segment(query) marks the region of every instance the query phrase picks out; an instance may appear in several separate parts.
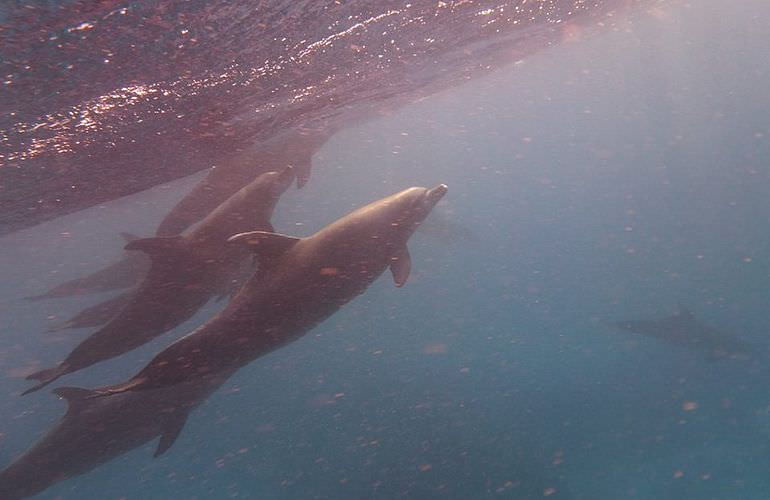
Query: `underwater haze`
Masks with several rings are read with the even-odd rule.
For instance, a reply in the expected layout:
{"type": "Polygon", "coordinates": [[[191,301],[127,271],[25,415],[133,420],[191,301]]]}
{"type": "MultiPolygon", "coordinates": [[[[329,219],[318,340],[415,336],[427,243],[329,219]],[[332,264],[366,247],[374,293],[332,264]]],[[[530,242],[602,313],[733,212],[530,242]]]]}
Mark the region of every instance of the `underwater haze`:
{"type": "MultiPolygon", "coordinates": [[[[39,499],[472,499],[481,498],[599,500],[765,500],[770,498],[770,322],[766,302],[770,279],[770,6],[766,0],[702,0],[635,5],[604,29],[581,29],[512,59],[496,56],[482,77],[429,84],[437,91],[412,93],[398,105],[350,117],[350,126],[337,123],[310,147],[312,173],[301,188],[289,187],[276,205],[271,224],[277,233],[306,238],[357,208],[412,186],[448,185],[448,191],[410,238],[411,274],[402,288],[386,270],[366,291],[297,340],[241,367],[193,409],[173,447],[155,459],[156,439],[37,493],[39,499]]],[[[117,290],[30,301],[24,299],[107,266],[123,257],[121,232],[149,238],[174,207],[212,174],[180,168],[160,183],[138,182],[144,190],[108,186],[109,196],[21,222],[22,203],[0,244],[0,467],[7,467],[57,424],[68,405],[49,390],[61,386],[96,388],[126,382],[177,339],[206,323],[233,298],[213,299],[170,331],[127,353],[79,371],[23,398],[30,373],[56,365],[97,328],[48,331],[90,306],[122,293],[117,290]]],[[[146,131],[153,149],[162,143],[152,127],[146,131]]],[[[141,143],[141,123],[129,127],[141,143]]],[[[105,139],[88,131],[87,141],[105,139]]]]}

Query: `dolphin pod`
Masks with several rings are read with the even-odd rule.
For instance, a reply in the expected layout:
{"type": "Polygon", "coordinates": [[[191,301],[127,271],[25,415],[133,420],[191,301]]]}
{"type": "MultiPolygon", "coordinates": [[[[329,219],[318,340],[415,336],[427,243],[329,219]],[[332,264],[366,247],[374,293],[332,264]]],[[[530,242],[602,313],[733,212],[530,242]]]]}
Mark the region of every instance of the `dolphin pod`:
{"type": "Polygon", "coordinates": [[[300,337],[368,288],[386,269],[390,269],[396,286],[404,286],[412,266],[406,242],[448,190],[442,183],[431,189],[413,187],[364,206],[306,238],[296,238],[266,231],[242,232],[219,240],[220,253],[247,252],[257,256],[258,268],[222,312],[160,353],[142,370],[125,384],[93,390],[70,387],[58,388],[53,392],[68,402],[68,410],[54,428],[0,473],[0,499],[16,500],[41,492],[53,484],[88,471],[160,436],[155,456],[159,456],[171,447],[183,428],[189,413],[245,364],[300,337]]]}
{"type": "Polygon", "coordinates": [[[411,188],[360,208],[308,238],[298,238],[261,231],[238,234],[230,238],[231,244],[252,249],[260,261],[259,269],[222,312],[190,334],[175,342],[159,354],[142,370],[126,383],[93,391],[93,396],[164,387],[206,375],[241,366],[298,338],[365,290],[385,269],[390,268],[397,286],[402,286],[409,276],[411,265],[407,244],[409,237],[448,190],[444,184],[431,189],[411,188]]]}
{"type": "MultiPolygon", "coordinates": [[[[178,235],[203,218],[245,185],[262,173],[281,170],[289,166],[294,169],[297,187],[302,187],[309,181],[313,155],[336,130],[330,127],[318,128],[305,128],[284,133],[274,139],[242,153],[209,170],[205,178],[201,181],[165,215],[156,229],[155,237],[168,237],[178,235]]],[[[150,266],[150,261],[144,253],[127,251],[120,260],[83,277],[70,280],[55,286],[42,294],[27,297],[28,300],[59,298],[128,288],[140,283],[150,266]]],[[[56,329],[85,326],[99,326],[88,318],[94,313],[88,309],[81,311],[86,320],[74,317],[56,329]]],[[[122,234],[127,243],[139,238],[126,233],[122,234]]],[[[111,305],[105,302],[100,309],[110,318],[107,308],[111,305]]]]}
{"type": "Polygon", "coordinates": [[[185,236],[133,240],[126,249],[142,251],[149,255],[152,263],[146,277],[123,309],[105,325],[82,342],[58,366],[36,372],[26,378],[40,382],[23,393],[27,394],[45,386],[62,376],[125,353],[146,343],[187,320],[214,295],[226,287],[248,254],[242,247],[222,245],[230,235],[248,229],[257,228],[271,230],[270,220],[277,201],[294,179],[293,169],[288,167],[281,172],[270,172],[263,174],[232,196],[204,219],[194,230],[185,236]]]}

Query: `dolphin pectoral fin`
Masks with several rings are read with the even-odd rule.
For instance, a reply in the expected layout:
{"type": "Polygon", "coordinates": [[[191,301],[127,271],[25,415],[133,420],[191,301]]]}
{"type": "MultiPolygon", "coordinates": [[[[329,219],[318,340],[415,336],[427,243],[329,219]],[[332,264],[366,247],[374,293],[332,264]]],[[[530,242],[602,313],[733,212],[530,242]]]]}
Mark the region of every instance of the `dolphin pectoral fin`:
{"type": "Polygon", "coordinates": [[[36,391],[48,385],[67,373],[68,367],[66,364],[61,364],[56,367],[39,371],[31,374],[26,377],[27,380],[36,380],[40,382],[38,384],[22,392],[22,395],[26,395],[36,391]]]}
{"type": "Polygon", "coordinates": [[[301,239],[277,233],[264,231],[254,231],[252,232],[240,233],[232,236],[226,240],[230,243],[242,244],[250,247],[258,257],[264,257],[268,258],[277,257],[284,253],[294,246],[301,239]]]}
{"type": "Polygon", "coordinates": [[[156,450],[153,457],[156,458],[164,454],[174,443],[178,437],[186,422],[188,414],[187,412],[178,411],[171,414],[169,418],[165,423],[163,427],[161,436],[156,450]]]}
{"type": "Polygon", "coordinates": [[[183,236],[174,236],[170,237],[158,237],[137,239],[126,244],[124,250],[137,250],[145,252],[151,257],[171,255],[179,251],[182,247],[184,240],[183,236]]]}
{"type": "Polygon", "coordinates": [[[405,246],[391,258],[390,269],[396,286],[400,287],[404,285],[408,279],[411,269],[411,258],[407,247],[405,246]]]}

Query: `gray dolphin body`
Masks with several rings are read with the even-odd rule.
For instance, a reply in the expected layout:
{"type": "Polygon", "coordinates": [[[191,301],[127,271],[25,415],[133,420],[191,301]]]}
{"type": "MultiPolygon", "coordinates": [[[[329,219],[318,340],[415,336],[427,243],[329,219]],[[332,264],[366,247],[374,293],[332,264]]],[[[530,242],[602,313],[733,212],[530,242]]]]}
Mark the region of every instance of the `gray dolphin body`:
{"type": "Polygon", "coordinates": [[[60,324],[54,325],[48,328],[49,333],[71,328],[74,329],[100,326],[108,322],[120,312],[126,305],[130,303],[134,296],[133,291],[129,291],[120,294],[82,310],[68,320],[60,324]]]}
{"type": "Polygon", "coordinates": [[[675,345],[706,354],[712,360],[730,358],[747,359],[753,357],[755,349],[752,345],[730,334],[718,330],[698,322],[692,313],[684,307],[680,305],[677,312],[671,316],[656,320],[640,320],[620,321],[612,324],[617,328],[650,337],[675,345]]]}
{"type": "MultiPolygon", "coordinates": [[[[138,284],[149,269],[150,261],[145,254],[134,252],[125,252],[124,256],[119,260],[86,276],[70,280],[55,286],[42,294],[26,297],[26,299],[34,301],[43,299],[60,298],[99,292],[104,292],[127,288],[138,284]]],[[[127,233],[121,233],[128,244],[140,238],[127,233]]]]}
{"type": "Polygon", "coordinates": [[[308,128],[289,131],[259,146],[227,160],[215,168],[210,169],[205,178],[190,191],[183,199],[178,202],[159,224],[157,231],[158,237],[179,234],[188,227],[202,218],[230,196],[261,171],[280,170],[288,166],[294,169],[298,188],[304,186],[309,180],[313,156],[336,130],[329,126],[315,129],[308,128]]]}
{"type": "Polygon", "coordinates": [[[260,268],[241,289],[226,308],[211,320],[159,353],[144,369],[125,383],[96,390],[94,396],[167,387],[210,374],[217,374],[240,367],[254,359],[297,339],[361,293],[389,267],[398,287],[406,283],[411,265],[406,243],[413,232],[447,191],[446,186],[440,185],[432,189],[414,187],[362,207],[307,238],[296,238],[265,232],[253,232],[236,235],[229,240],[238,247],[250,247],[260,259],[260,268]]]}
{"type": "Polygon", "coordinates": [[[4,500],[18,500],[38,493],[56,483],[86,472],[160,436],[160,441],[154,456],[159,456],[171,447],[185,424],[188,414],[222,384],[232,373],[224,373],[219,377],[198,379],[169,388],[129,393],[95,399],[85,399],[82,394],[89,391],[76,388],[58,388],[54,392],[68,401],[68,410],[58,423],[31,448],[0,472],[0,497],[4,500]]]}
{"type": "MultiPolygon", "coordinates": [[[[176,204],[160,223],[155,233],[156,237],[167,237],[179,235],[195,223],[203,219],[236,192],[262,173],[282,170],[289,166],[293,168],[298,188],[304,186],[309,179],[313,155],[337,129],[330,127],[289,130],[274,139],[226,160],[209,171],[205,178],[194,187],[192,191],[176,204]]],[[[85,276],[64,282],[39,295],[27,297],[27,300],[58,298],[129,288],[141,282],[150,266],[150,261],[144,253],[128,251],[121,259],[85,276]]],[[[86,309],[56,329],[98,326],[112,318],[97,323],[105,314],[110,315],[108,308],[116,303],[109,300],[92,307],[100,311],[95,314],[91,307],[86,309]]],[[[124,238],[130,241],[137,238],[124,233],[124,238]]]]}
{"type": "Polygon", "coordinates": [[[188,319],[214,295],[223,289],[238,270],[248,251],[241,247],[226,244],[228,237],[243,230],[257,228],[272,230],[270,219],[277,201],[294,179],[294,173],[290,167],[280,172],[267,172],[235,194],[208,216],[189,235],[166,238],[150,238],[133,241],[125,248],[143,251],[150,255],[152,262],[149,272],[129,303],[107,324],[78,345],[58,366],[31,374],[28,379],[39,380],[39,384],[27,390],[24,394],[37,390],[64,375],[125,353],[146,343],[188,319]]]}

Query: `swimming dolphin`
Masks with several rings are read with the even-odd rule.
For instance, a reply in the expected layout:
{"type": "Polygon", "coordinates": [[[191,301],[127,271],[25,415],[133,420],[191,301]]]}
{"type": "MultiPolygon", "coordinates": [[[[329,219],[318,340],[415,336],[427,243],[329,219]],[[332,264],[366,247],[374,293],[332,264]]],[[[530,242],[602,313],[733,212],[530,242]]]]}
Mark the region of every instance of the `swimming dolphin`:
{"type": "Polygon", "coordinates": [[[407,242],[417,227],[448,190],[443,184],[431,189],[413,187],[362,207],[306,238],[298,238],[262,231],[243,233],[229,238],[232,245],[251,248],[260,260],[259,269],[243,287],[224,310],[193,332],[173,343],[158,355],[136,375],[125,383],[95,390],[92,397],[171,386],[200,377],[238,368],[255,359],[297,339],[360,294],[389,267],[397,286],[402,286],[409,276],[411,265],[407,242]]]}
{"type": "Polygon", "coordinates": [[[707,354],[709,359],[715,360],[726,358],[746,359],[753,356],[754,348],[748,343],[730,334],[715,329],[699,322],[689,310],[680,304],[676,313],[670,316],[657,320],[641,320],[619,321],[611,325],[620,329],[658,339],[665,342],[707,354]]]}
{"type": "Polygon", "coordinates": [[[334,128],[306,128],[299,130],[292,130],[245,152],[209,170],[205,178],[190,191],[183,199],[178,202],[159,224],[156,236],[169,236],[179,234],[206,215],[253,178],[258,171],[275,171],[290,166],[294,169],[298,188],[303,187],[309,180],[313,154],[317,152],[334,132],[334,128]]]}
{"type": "Polygon", "coordinates": [[[236,246],[226,244],[228,237],[245,229],[259,228],[272,230],[270,219],[277,201],[294,179],[293,168],[287,167],[283,171],[265,173],[231,197],[208,216],[189,235],[166,238],[151,238],[132,241],[126,249],[145,251],[152,259],[152,266],[130,302],[107,324],[82,342],[56,367],[39,371],[26,377],[40,382],[22,394],[27,394],[41,388],[62,376],[125,353],[146,343],[188,319],[214,295],[220,291],[240,268],[241,261],[248,256],[248,252],[236,246]]]}
{"type": "Polygon", "coordinates": [[[60,324],[53,325],[46,330],[50,332],[55,332],[67,329],[75,329],[100,326],[108,322],[114,317],[134,298],[134,292],[125,292],[86,308],[81,311],[68,320],[60,324]]]}
{"type": "Polygon", "coordinates": [[[203,401],[229,377],[231,373],[223,373],[220,377],[200,378],[168,388],[130,393],[95,399],[84,398],[88,390],[64,387],[55,389],[55,393],[68,402],[68,410],[58,423],[29,450],[0,472],[0,498],[4,500],[18,500],[38,493],[58,482],[86,472],[160,436],[155,456],[161,455],[170,448],[180,433],[190,412],[203,401]]]}
{"type": "MultiPolygon", "coordinates": [[[[131,287],[139,283],[150,268],[150,259],[144,254],[140,252],[125,252],[122,259],[86,276],[66,281],[41,294],[27,297],[26,300],[35,300],[66,297],[98,292],[104,292],[131,287]]],[[[140,238],[128,233],[120,233],[127,244],[140,238]]]]}

